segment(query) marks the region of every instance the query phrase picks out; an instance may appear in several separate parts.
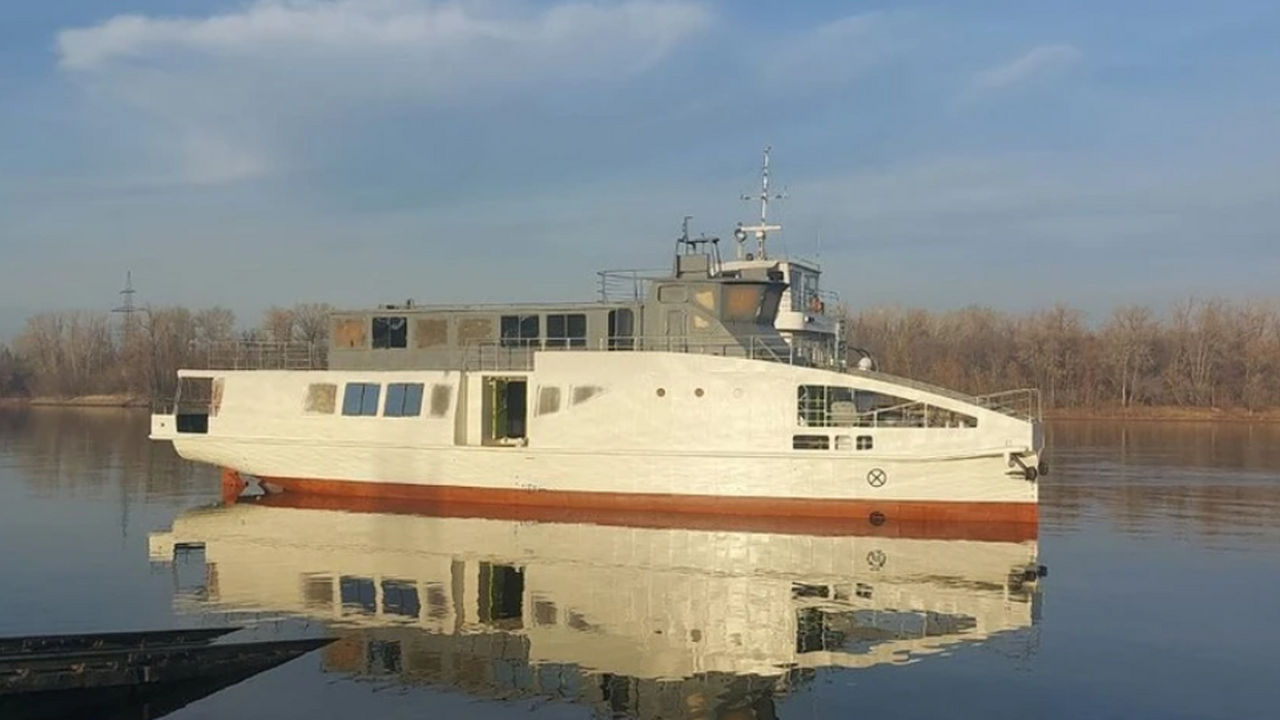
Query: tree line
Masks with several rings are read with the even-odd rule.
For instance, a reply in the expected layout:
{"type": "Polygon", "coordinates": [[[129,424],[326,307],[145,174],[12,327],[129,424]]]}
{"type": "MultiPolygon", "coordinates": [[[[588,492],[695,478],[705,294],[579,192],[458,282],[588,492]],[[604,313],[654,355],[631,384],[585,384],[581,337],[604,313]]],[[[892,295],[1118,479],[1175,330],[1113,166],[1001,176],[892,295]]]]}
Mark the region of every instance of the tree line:
{"type": "Polygon", "coordinates": [[[235,314],[224,306],[195,310],[182,307],[142,308],[125,318],[98,312],[46,312],[30,317],[11,345],[0,344],[0,397],[80,397],[98,395],[122,395],[143,399],[172,397],[178,368],[203,367],[213,347],[233,343],[247,343],[267,346],[288,343],[312,348],[322,356],[328,340],[328,316],[332,307],[321,303],[304,303],[288,307],[272,307],[265,311],[256,326],[238,329],[235,314]]]}
{"type": "MultiPolygon", "coordinates": [[[[1100,323],[1089,324],[1083,312],[1065,305],[1026,314],[1012,314],[976,306],[942,313],[906,308],[836,309],[850,345],[872,354],[881,370],[976,394],[1020,387],[1039,387],[1047,408],[1126,408],[1145,406],[1258,410],[1280,406],[1280,304],[1191,299],[1174,304],[1161,316],[1145,305],[1119,306],[1100,323]]],[[[234,313],[222,307],[197,310],[175,307],[139,310],[130,324],[103,313],[45,313],[33,316],[9,347],[0,344],[0,396],[80,396],[98,394],[129,394],[141,397],[170,397],[179,367],[200,367],[210,346],[229,341],[298,343],[322,353],[328,339],[329,305],[310,303],[267,309],[255,327],[238,329],[234,313]]]]}
{"type": "Polygon", "coordinates": [[[1065,305],[1018,316],[976,306],[940,314],[916,309],[882,308],[844,314],[849,342],[870,352],[882,370],[977,394],[1021,387],[1039,387],[1046,408],[1131,408],[1140,406],[1258,410],[1280,406],[1280,303],[1234,303],[1219,299],[1191,299],[1173,304],[1161,318],[1147,306],[1129,305],[1116,308],[1099,324],[1089,325],[1083,312],[1065,305]]]}

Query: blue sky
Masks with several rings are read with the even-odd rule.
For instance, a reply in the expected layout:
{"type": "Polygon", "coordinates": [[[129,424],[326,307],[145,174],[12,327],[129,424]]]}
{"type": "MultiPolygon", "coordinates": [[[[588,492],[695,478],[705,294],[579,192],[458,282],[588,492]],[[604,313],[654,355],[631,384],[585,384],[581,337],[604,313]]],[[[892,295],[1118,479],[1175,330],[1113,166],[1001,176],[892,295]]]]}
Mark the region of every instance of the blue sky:
{"type": "Polygon", "coordinates": [[[142,302],[229,306],[250,321],[268,304],[318,300],[351,307],[411,297],[421,302],[591,298],[600,267],[665,266],[682,215],[692,214],[694,230],[725,236],[754,210],[737,197],[755,187],[761,148],[772,144],[774,178],[790,195],[775,211],[785,227],[773,250],[822,256],[826,283],[856,307],[889,302],[944,310],[974,303],[1019,311],[1068,302],[1098,317],[1125,301],[1162,304],[1191,295],[1273,299],[1280,266],[1280,4],[1273,0],[888,3],[641,0],[626,2],[358,0],[156,1],[53,0],[0,7],[0,339],[36,309],[108,309],[131,269],[142,302]]]}

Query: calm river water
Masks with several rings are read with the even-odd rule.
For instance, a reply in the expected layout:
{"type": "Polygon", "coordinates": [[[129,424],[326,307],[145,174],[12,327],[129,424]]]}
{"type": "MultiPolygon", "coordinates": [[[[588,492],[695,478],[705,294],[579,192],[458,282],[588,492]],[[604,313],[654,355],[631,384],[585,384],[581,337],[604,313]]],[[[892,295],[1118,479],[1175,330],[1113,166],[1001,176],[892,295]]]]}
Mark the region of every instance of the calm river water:
{"type": "Polygon", "coordinates": [[[533,521],[527,518],[433,517],[394,508],[328,508],[256,503],[219,506],[217,472],[179,460],[168,446],[146,441],[147,415],[123,411],[0,410],[0,635],[238,624],[254,639],[327,635],[339,638],[325,648],[189,705],[166,717],[193,718],[449,717],[822,718],[1275,718],[1280,703],[1280,426],[1064,423],[1049,427],[1051,474],[1042,480],[1041,526],[1036,539],[982,535],[918,538],[773,532],[758,528],[658,527],[533,521]],[[1044,565],[1048,575],[1034,582],[1023,571],[1044,565]]]}

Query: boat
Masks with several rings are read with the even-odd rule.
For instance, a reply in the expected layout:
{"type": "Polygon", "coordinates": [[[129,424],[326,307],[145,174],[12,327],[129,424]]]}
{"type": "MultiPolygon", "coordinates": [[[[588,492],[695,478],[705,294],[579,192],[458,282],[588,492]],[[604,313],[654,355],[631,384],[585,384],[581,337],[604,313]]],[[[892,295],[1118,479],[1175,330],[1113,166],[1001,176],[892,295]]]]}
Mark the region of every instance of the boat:
{"type": "Polygon", "coordinates": [[[149,537],[150,560],[160,567],[199,547],[206,582],[173,595],[177,613],[213,622],[223,617],[251,616],[267,622],[319,622],[337,640],[323,651],[322,670],[398,685],[444,688],[492,699],[561,700],[595,707],[614,717],[726,717],[716,711],[776,698],[830,667],[852,672],[911,664],[980,649],[1023,661],[1034,652],[1045,576],[1035,537],[988,540],[964,536],[923,538],[887,536],[870,524],[822,535],[791,528],[767,530],[691,526],[673,515],[666,526],[643,526],[592,513],[561,520],[543,520],[534,508],[504,509],[501,517],[428,504],[375,508],[319,496],[286,493],[186,511],[149,537]],[[663,696],[699,701],[696,705],[664,706],[663,696]]]}
{"type": "Polygon", "coordinates": [[[177,397],[152,413],[150,437],[172,445],[183,458],[222,467],[224,490],[231,497],[251,484],[266,490],[470,503],[669,512],[918,521],[1037,522],[1038,479],[1045,471],[1039,392],[1032,388],[975,396],[891,374],[864,352],[854,362],[817,289],[817,264],[768,256],[765,238],[780,225],[768,223],[768,157],[766,153],[760,223],[735,227],[740,259],[722,260],[717,237],[690,237],[687,217],[669,270],[660,274],[608,271],[603,274],[601,298],[580,303],[420,305],[411,301],[333,312],[325,351],[232,347],[197,367],[179,369],[177,397]],[[758,239],[755,253],[742,249],[750,232],[758,239]]]}
{"type": "Polygon", "coordinates": [[[217,627],[0,638],[0,716],[10,720],[51,720],[70,717],[159,718],[200,699],[332,643],[333,637],[249,642],[214,642],[241,627],[217,627]]]}

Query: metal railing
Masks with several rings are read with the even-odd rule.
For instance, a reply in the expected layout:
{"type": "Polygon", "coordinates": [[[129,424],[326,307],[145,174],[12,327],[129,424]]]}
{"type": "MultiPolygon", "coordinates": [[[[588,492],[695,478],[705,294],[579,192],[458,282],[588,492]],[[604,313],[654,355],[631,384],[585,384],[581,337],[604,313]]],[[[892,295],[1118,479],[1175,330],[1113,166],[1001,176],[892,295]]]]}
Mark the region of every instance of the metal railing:
{"type": "Polygon", "coordinates": [[[205,344],[195,348],[193,361],[204,366],[193,369],[228,370],[310,370],[327,368],[327,355],[325,347],[301,342],[244,341],[228,341],[205,344]]]}
{"type": "Polygon", "coordinates": [[[1041,394],[1037,388],[1023,388],[981,395],[975,398],[976,403],[984,408],[1019,418],[1031,420],[1040,420],[1043,412],[1041,394]]]}
{"type": "Polygon", "coordinates": [[[597,271],[600,300],[604,302],[635,302],[643,300],[647,297],[649,286],[653,281],[669,276],[670,270],[640,269],[616,269],[612,270],[597,271]]]}
{"type": "Polygon", "coordinates": [[[463,370],[491,370],[528,371],[533,369],[534,353],[541,352],[626,351],[641,352],[671,352],[687,354],[698,354],[768,361],[794,365],[812,365],[806,358],[805,349],[790,345],[777,336],[748,336],[730,339],[686,335],[682,336],[636,336],[607,338],[597,343],[571,347],[549,346],[536,340],[506,343],[495,341],[468,344],[461,349],[460,365],[463,370]]]}

